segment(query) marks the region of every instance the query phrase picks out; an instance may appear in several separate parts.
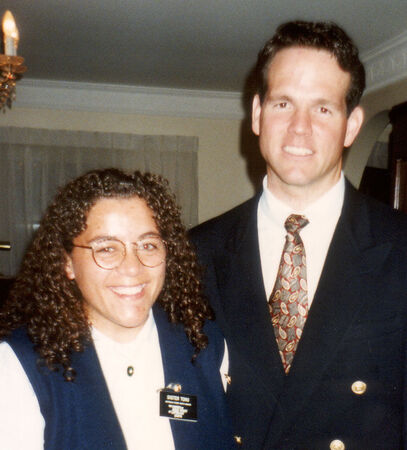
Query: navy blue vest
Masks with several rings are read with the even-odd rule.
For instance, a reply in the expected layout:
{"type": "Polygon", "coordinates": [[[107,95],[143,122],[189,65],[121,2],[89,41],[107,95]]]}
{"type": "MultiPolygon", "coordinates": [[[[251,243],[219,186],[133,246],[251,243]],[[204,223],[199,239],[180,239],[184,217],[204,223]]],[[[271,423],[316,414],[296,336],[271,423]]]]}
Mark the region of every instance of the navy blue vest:
{"type": "MultiPolygon", "coordinates": [[[[51,372],[45,367],[38,367],[38,355],[23,329],[19,329],[6,339],[18,357],[35,391],[46,424],[44,433],[45,449],[74,450],[126,449],[126,445],[93,344],[87,345],[84,352],[79,353],[75,352],[72,356],[72,366],[76,371],[77,375],[74,382],[65,382],[61,372],[51,372]]],[[[165,384],[176,383],[182,385],[182,393],[197,395],[198,409],[198,422],[170,420],[176,450],[222,450],[234,448],[235,445],[225,404],[225,397],[219,373],[220,364],[223,353],[223,338],[213,323],[209,321],[205,326],[205,332],[210,340],[208,348],[200,352],[195,363],[191,363],[193,348],[187,339],[182,326],[171,324],[167,321],[166,313],[156,304],[153,309],[158,332],[164,367],[165,384]]]]}

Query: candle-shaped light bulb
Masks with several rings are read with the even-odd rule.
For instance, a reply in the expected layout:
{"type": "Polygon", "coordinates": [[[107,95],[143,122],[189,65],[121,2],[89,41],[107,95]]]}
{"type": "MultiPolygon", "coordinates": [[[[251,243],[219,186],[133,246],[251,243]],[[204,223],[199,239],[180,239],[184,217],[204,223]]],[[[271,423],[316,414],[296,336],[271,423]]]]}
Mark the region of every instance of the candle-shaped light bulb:
{"type": "Polygon", "coordinates": [[[17,49],[19,37],[19,33],[13,16],[11,12],[8,9],[3,16],[2,26],[4,37],[4,51],[6,55],[13,56],[17,56],[17,49]]]}

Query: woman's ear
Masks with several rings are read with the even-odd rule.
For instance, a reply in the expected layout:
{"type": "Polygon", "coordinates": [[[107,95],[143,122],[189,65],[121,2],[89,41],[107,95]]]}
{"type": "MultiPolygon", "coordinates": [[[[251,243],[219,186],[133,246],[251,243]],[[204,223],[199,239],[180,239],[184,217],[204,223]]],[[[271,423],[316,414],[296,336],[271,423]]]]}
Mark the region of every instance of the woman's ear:
{"type": "Polygon", "coordinates": [[[69,280],[71,280],[75,279],[75,275],[73,267],[73,263],[71,257],[68,255],[66,255],[65,272],[66,275],[69,280]]]}

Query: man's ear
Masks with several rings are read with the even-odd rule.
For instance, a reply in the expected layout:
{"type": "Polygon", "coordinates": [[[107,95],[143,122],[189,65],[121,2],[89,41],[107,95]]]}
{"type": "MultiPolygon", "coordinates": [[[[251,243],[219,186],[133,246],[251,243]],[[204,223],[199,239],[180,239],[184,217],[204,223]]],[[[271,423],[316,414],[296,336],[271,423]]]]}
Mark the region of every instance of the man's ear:
{"type": "Polygon", "coordinates": [[[258,94],[256,94],[253,99],[252,106],[252,130],[254,134],[258,136],[260,133],[260,123],[261,107],[261,103],[260,98],[258,94]]]}
{"type": "Polygon", "coordinates": [[[73,267],[73,263],[71,257],[68,255],[66,255],[65,272],[66,275],[69,280],[71,280],[75,279],[75,275],[73,267]]]}
{"type": "Polygon", "coordinates": [[[347,120],[347,126],[344,144],[344,147],[350,147],[356,138],[360,130],[363,123],[364,117],[364,112],[361,106],[356,106],[353,110],[347,120]]]}

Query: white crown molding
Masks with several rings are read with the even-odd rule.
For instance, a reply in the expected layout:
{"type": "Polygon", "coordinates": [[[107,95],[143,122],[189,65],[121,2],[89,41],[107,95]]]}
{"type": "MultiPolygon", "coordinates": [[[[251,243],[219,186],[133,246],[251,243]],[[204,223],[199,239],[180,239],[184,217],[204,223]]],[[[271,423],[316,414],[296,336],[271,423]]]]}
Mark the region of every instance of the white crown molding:
{"type": "Polygon", "coordinates": [[[240,92],[207,91],[155,88],[89,83],[51,81],[47,80],[23,79],[17,86],[17,97],[15,105],[22,108],[41,108],[67,110],[152,115],[173,116],[203,118],[241,119],[244,115],[240,92]]]}
{"type": "Polygon", "coordinates": [[[407,32],[404,32],[399,35],[368,52],[361,54],[361,59],[365,65],[366,73],[366,81],[367,83],[366,94],[407,78],[407,32]]]}

